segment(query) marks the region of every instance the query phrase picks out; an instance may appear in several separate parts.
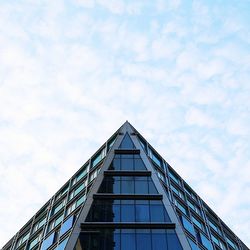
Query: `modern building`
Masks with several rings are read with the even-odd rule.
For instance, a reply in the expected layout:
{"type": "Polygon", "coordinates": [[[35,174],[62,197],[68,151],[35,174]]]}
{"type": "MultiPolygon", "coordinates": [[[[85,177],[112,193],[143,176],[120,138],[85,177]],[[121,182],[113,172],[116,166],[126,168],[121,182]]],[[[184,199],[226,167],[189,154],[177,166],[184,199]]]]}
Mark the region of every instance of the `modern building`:
{"type": "Polygon", "coordinates": [[[16,234],[1,250],[64,250],[196,250],[250,250],[212,210],[197,194],[129,123],[125,122],[122,126],[61,188],[16,234]]]}

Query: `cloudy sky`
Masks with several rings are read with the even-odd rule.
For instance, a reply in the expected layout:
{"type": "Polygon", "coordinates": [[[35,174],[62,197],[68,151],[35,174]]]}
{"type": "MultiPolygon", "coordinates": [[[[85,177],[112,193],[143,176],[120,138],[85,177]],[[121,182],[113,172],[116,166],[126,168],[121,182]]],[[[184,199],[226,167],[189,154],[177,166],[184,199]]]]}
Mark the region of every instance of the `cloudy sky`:
{"type": "Polygon", "coordinates": [[[250,120],[249,116],[250,104],[250,0],[189,1],[175,0],[47,0],[0,0],[0,186],[0,247],[4,244],[57,190],[97,149],[125,120],[129,120],[159,152],[200,195],[246,244],[250,246],[250,120]]]}

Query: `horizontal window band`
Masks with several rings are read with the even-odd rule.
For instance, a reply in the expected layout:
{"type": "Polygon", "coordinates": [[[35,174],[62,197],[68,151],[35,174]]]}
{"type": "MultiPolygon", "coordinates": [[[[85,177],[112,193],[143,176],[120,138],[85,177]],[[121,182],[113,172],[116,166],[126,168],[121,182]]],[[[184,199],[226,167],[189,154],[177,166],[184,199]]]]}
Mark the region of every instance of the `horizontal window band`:
{"type": "Polygon", "coordinates": [[[108,228],[121,229],[175,229],[176,225],[175,223],[122,223],[104,222],[83,222],[85,223],[81,223],[81,229],[98,229],[96,228],[104,229],[108,228]]]}
{"type": "Polygon", "coordinates": [[[103,193],[99,193],[97,194],[93,194],[93,198],[96,199],[109,199],[114,200],[112,199],[129,200],[162,200],[163,196],[160,194],[115,194],[103,193]]]}
{"type": "Polygon", "coordinates": [[[140,154],[140,150],[138,149],[115,149],[114,152],[116,154],[140,154]]]}
{"type": "Polygon", "coordinates": [[[116,171],[110,170],[108,171],[104,171],[104,176],[151,176],[151,172],[149,171],[116,171]]]}

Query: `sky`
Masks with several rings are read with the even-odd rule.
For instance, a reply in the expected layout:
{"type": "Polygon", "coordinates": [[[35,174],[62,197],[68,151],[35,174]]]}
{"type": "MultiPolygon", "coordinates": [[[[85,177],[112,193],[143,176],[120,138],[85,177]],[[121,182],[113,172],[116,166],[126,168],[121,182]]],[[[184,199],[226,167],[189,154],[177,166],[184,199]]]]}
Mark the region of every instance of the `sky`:
{"type": "Polygon", "coordinates": [[[242,240],[250,247],[250,114],[250,0],[189,1],[175,0],[52,0],[0,0],[0,186],[0,246],[4,245],[33,215],[90,157],[127,119],[136,128],[242,240]]]}

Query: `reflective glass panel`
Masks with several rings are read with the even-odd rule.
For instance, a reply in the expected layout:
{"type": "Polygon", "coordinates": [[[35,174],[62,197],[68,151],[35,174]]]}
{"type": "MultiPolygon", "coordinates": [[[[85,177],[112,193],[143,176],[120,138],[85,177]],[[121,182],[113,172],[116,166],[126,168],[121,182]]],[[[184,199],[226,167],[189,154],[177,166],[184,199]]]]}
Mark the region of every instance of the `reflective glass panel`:
{"type": "Polygon", "coordinates": [[[174,230],[168,230],[167,236],[168,248],[168,249],[175,250],[183,250],[183,248],[182,248],[178,238],[174,230]]]}
{"type": "Polygon", "coordinates": [[[190,233],[194,236],[195,236],[195,233],[194,228],[191,222],[190,222],[183,216],[181,216],[181,220],[184,228],[190,233]]]}
{"type": "Polygon", "coordinates": [[[57,247],[56,250],[64,250],[67,242],[68,240],[68,238],[64,239],[57,247]]]}
{"type": "Polygon", "coordinates": [[[140,229],[142,230],[137,230],[136,239],[136,244],[137,250],[149,250],[153,249],[151,247],[151,234],[149,229],[140,229]]]}
{"type": "Polygon", "coordinates": [[[60,236],[67,232],[73,225],[74,220],[74,216],[69,217],[63,224],[62,224],[60,232],[60,236]]]}
{"type": "Polygon", "coordinates": [[[55,233],[54,231],[49,237],[44,240],[42,245],[41,250],[46,250],[54,243],[55,233]]]}
{"type": "Polygon", "coordinates": [[[119,147],[121,149],[134,149],[135,147],[129,135],[127,134],[129,133],[126,133],[119,147]]]}

